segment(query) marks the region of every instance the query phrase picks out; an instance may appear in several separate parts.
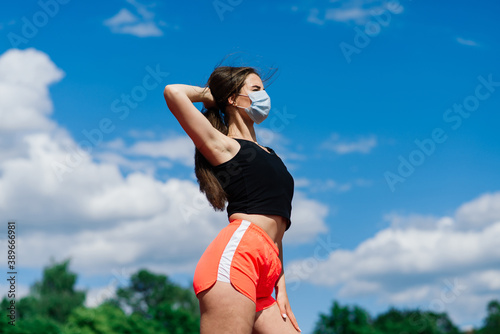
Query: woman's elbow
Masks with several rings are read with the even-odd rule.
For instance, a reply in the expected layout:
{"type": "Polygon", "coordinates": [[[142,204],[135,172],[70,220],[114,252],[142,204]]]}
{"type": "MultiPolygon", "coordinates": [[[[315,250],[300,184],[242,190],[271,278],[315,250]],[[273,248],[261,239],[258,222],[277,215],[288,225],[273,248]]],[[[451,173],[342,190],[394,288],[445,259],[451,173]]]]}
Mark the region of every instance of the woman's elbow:
{"type": "Polygon", "coordinates": [[[172,85],[168,85],[166,86],[165,86],[163,94],[166,101],[167,101],[171,100],[174,95],[175,95],[177,91],[175,87],[172,85]]]}

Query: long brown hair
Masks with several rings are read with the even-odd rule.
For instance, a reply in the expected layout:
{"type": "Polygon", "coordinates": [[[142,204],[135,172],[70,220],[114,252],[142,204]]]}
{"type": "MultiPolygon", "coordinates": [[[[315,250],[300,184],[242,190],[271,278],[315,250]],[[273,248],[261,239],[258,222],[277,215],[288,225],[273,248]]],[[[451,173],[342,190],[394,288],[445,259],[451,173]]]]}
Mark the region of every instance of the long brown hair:
{"type": "MultiPolygon", "coordinates": [[[[216,106],[206,109],[205,107],[202,112],[216,129],[227,136],[230,114],[225,112],[229,97],[238,94],[244,85],[246,79],[249,74],[260,74],[253,67],[241,67],[219,66],[211,74],[206,84],[215,100],[216,106]]],[[[213,172],[212,167],[202,154],[196,148],[195,153],[195,173],[200,187],[200,191],[204,193],[208,200],[215,210],[221,211],[225,209],[225,205],[227,201],[227,195],[213,172]]]]}

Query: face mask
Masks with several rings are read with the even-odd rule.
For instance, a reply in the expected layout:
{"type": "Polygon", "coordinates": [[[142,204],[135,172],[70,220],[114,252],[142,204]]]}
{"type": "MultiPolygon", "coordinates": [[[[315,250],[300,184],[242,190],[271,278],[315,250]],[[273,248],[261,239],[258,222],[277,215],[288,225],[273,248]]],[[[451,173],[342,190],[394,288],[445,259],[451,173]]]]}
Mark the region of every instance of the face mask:
{"type": "MultiPolygon", "coordinates": [[[[244,109],[250,117],[256,124],[260,124],[264,120],[266,119],[268,115],[271,108],[271,103],[270,98],[265,90],[261,90],[259,91],[255,91],[251,92],[247,95],[239,94],[240,95],[249,97],[251,101],[251,106],[244,109]]],[[[241,106],[237,108],[242,108],[241,106]]]]}

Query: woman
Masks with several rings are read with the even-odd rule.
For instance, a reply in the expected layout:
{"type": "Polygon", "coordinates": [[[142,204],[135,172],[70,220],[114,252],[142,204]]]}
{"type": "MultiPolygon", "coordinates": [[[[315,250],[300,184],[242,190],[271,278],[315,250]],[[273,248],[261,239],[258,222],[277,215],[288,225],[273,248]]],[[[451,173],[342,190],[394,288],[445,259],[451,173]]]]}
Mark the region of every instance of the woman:
{"type": "Polygon", "coordinates": [[[167,85],[163,93],[168,107],[196,146],[195,169],[201,190],[215,209],[223,210],[227,200],[229,223],[209,246],[198,263],[195,273],[193,285],[200,304],[201,319],[200,330],[202,334],[243,333],[295,333],[300,330],[290,306],[285,286],[283,267],[282,237],[290,225],[291,202],[293,194],[293,179],[279,157],[270,148],[260,146],[257,142],[253,123],[261,123],[267,116],[270,109],[270,99],[256,70],[250,67],[232,67],[222,66],[215,69],[204,88],[179,84],[167,85]],[[206,110],[202,115],[192,102],[203,102],[206,110]],[[271,296],[275,288],[276,300],[271,296]]]}

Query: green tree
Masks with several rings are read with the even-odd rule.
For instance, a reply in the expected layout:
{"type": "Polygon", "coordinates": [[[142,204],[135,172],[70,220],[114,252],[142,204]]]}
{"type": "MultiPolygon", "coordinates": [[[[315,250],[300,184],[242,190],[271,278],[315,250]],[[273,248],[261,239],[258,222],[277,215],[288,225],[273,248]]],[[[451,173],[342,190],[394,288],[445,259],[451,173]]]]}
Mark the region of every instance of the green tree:
{"type": "Polygon", "coordinates": [[[314,334],[379,334],[372,326],[372,320],[369,314],[364,310],[356,306],[350,308],[347,306],[341,307],[338,302],[335,301],[332,307],[329,315],[321,314],[315,328],[314,334]]]}
{"type": "Polygon", "coordinates": [[[7,310],[11,303],[5,298],[1,301],[0,318],[0,333],[11,334],[38,334],[42,333],[47,334],[62,334],[62,327],[52,319],[48,319],[38,315],[35,315],[28,318],[21,319],[21,320],[16,317],[12,319],[13,320],[13,325],[9,324],[10,318],[8,317],[11,313],[7,310]]]}
{"type": "Polygon", "coordinates": [[[18,301],[18,311],[19,319],[28,319],[37,316],[54,320],[60,323],[64,323],[74,308],[82,306],[85,299],[85,292],[75,290],[74,286],[76,282],[77,275],[68,270],[70,260],[66,260],[60,263],[55,263],[44,269],[42,280],[35,283],[30,290],[30,295],[18,301]]]}
{"type": "Polygon", "coordinates": [[[412,334],[460,334],[459,330],[451,321],[446,313],[440,313],[426,312],[418,310],[408,310],[402,311],[392,308],[380,315],[374,321],[365,310],[356,306],[352,307],[340,306],[338,302],[334,302],[329,315],[321,314],[315,329],[314,334],[412,334]]]}
{"type": "Polygon", "coordinates": [[[480,329],[479,334],[496,334],[500,333],[500,304],[498,300],[493,300],[488,303],[487,310],[488,314],[484,322],[484,326],[480,329]]]}
{"type": "Polygon", "coordinates": [[[140,316],[136,315],[127,316],[119,307],[110,303],[104,303],[95,308],[91,308],[79,307],[73,311],[64,327],[64,334],[171,334],[165,330],[161,328],[161,324],[154,320],[147,320],[140,316]]]}
{"type": "Polygon", "coordinates": [[[87,308],[83,306],[85,292],[75,291],[74,287],[77,276],[68,270],[69,260],[45,267],[42,280],[36,283],[31,287],[29,295],[17,301],[15,305],[17,313],[15,317],[15,326],[9,325],[10,301],[5,296],[1,303],[0,317],[4,319],[0,324],[0,333],[11,334],[169,334],[182,334],[199,333],[199,318],[196,298],[190,289],[185,289],[169,281],[166,276],[153,274],[145,270],[140,271],[132,276],[130,286],[117,290],[117,297],[94,308],[87,308]]]}
{"type": "Polygon", "coordinates": [[[0,315],[3,320],[0,326],[1,332],[12,334],[18,333],[27,334],[62,334],[62,328],[61,324],[65,322],[72,310],[82,305],[85,299],[85,292],[75,291],[74,287],[77,275],[68,271],[69,259],[60,263],[54,263],[44,269],[42,281],[37,282],[31,287],[29,295],[16,301],[15,305],[16,311],[15,326],[10,325],[5,319],[8,319],[7,309],[10,305],[10,301],[4,297],[1,303],[1,310],[0,315]]]}
{"type": "Polygon", "coordinates": [[[398,334],[402,333],[411,334],[459,334],[460,332],[456,326],[454,326],[446,313],[436,313],[417,310],[408,310],[402,311],[392,308],[388,311],[378,316],[375,320],[374,325],[376,329],[383,333],[390,334],[398,334]]]}
{"type": "Polygon", "coordinates": [[[131,310],[133,316],[141,316],[145,319],[153,319],[161,324],[162,328],[173,334],[199,333],[199,321],[198,304],[197,299],[192,290],[183,288],[173,283],[164,275],[153,274],[146,270],[141,270],[131,276],[130,283],[127,287],[118,289],[116,293],[117,297],[110,301],[124,310],[131,310]]]}

